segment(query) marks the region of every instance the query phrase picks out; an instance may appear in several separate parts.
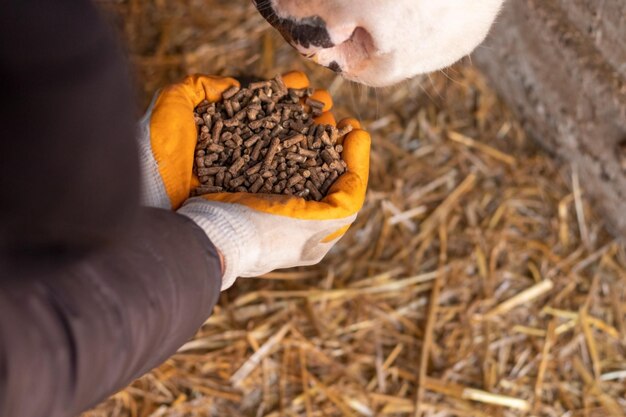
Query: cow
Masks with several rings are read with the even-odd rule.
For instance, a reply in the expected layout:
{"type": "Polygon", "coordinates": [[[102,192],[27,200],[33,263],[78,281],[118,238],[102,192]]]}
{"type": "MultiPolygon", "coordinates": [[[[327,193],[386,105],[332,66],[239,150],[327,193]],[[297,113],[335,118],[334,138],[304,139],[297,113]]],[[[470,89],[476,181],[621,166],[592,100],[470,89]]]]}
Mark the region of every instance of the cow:
{"type": "Polygon", "coordinates": [[[252,0],[263,17],[279,31],[287,41],[304,56],[343,75],[347,79],[370,86],[379,87],[392,85],[419,74],[430,72],[446,67],[472,52],[485,38],[501,7],[504,0],[252,0]]]}

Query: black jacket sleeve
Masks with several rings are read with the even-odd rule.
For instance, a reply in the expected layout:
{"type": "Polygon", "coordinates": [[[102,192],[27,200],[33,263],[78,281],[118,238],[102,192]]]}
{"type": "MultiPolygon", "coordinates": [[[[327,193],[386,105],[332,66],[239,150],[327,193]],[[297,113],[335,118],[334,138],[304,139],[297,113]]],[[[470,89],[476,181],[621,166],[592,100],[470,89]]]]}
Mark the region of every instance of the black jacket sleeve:
{"type": "Polygon", "coordinates": [[[192,221],[169,211],[138,208],[139,171],[134,136],[134,104],[125,64],[109,33],[89,0],[24,0],[3,2],[0,6],[0,417],[71,417],[98,402],[167,358],[191,336],[209,314],[219,294],[221,275],[216,249],[192,221]]]}
{"type": "Polygon", "coordinates": [[[119,242],[73,262],[58,263],[52,260],[12,259],[0,266],[2,277],[0,281],[0,416],[39,417],[71,417],[102,400],[163,361],[194,334],[208,316],[220,293],[220,264],[214,248],[202,230],[187,218],[162,210],[146,208],[128,234],[119,242]]]}

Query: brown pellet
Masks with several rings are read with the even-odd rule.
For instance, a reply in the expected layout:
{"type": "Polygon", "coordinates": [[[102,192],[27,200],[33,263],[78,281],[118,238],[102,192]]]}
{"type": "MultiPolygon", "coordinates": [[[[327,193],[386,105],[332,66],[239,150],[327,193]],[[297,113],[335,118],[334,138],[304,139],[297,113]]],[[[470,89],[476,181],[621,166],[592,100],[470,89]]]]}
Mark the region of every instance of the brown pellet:
{"type": "Polygon", "coordinates": [[[299,148],[298,151],[299,154],[304,156],[308,158],[318,158],[316,157],[320,154],[317,152],[302,148],[299,148]]]}
{"type": "Polygon", "coordinates": [[[215,185],[220,187],[223,186],[224,180],[224,171],[219,171],[215,176],[215,185]]]}
{"type": "Polygon", "coordinates": [[[336,171],[332,171],[331,173],[326,179],[322,185],[320,189],[320,192],[325,195],[328,191],[329,189],[338,177],[339,176],[337,172],[336,171]]]}
{"type": "Polygon", "coordinates": [[[334,160],[339,160],[341,157],[341,155],[337,152],[333,146],[327,146],[325,149],[331,156],[334,160]]]}
{"type": "Polygon", "coordinates": [[[254,82],[249,84],[248,89],[253,90],[261,89],[266,87],[270,86],[271,82],[269,81],[261,81],[257,82],[254,82]]]}
{"type": "Polygon", "coordinates": [[[338,134],[339,137],[342,137],[351,132],[353,129],[352,125],[348,124],[341,129],[339,129],[338,134]]]}
{"type": "Polygon", "coordinates": [[[327,146],[333,146],[334,144],[331,140],[327,132],[325,131],[324,130],[320,136],[320,139],[323,144],[327,146]]]}
{"type": "Polygon", "coordinates": [[[213,164],[213,162],[217,161],[219,158],[219,154],[215,153],[210,153],[204,157],[204,164],[208,166],[213,164]]]}
{"type": "Polygon", "coordinates": [[[292,124],[290,120],[289,121],[289,117],[291,113],[291,109],[289,108],[282,108],[281,121],[285,122],[285,127],[292,126],[292,124]]]}
{"type": "Polygon", "coordinates": [[[212,143],[214,144],[209,144],[206,149],[210,152],[217,153],[221,152],[224,150],[224,146],[217,144],[216,144],[212,143]]]}
{"type": "Polygon", "coordinates": [[[322,194],[320,192],[317,187],[312,181],[308,180],[305,182],[305,186],[309,191],[314,200],[319,201],[323,198],[322,194]]]}
{"type": "Polygon", "coordinates": [[[254,193],[258,192],[261,187],[264,183],[264,179],[263,178],[259,176],[255,182],[250,186],[249,191],[249,192],[254,193]]]}
{"type": "Polygon", "coordinates": [[[261,139],[261,136],[257,134],[256,134],[252,136],[243,143],[244,147],[248,148],[252,146],[260,139],[261,139]]]}
{"type": "Polygon", "coordinates": [[[225,127],[235,127],[239,126],[240,122],[239,120],[234,117],[233,118],[225,120],[223,122],[225,127]]]}
{"type": "Polygon", "coordinates": [[[323,181],[323,180],[318,173],[318,169],[316,168],[311,168],[309,171],[311,180],[318,188],[322,185],[323,181]]]}
{"type": "Polygon", "coordinates": [[[238,100],[242,100],[244,98],[250,99],[252,97],[253,93],[250,89],[246,88],[243,89],[242,89],[235,95],[234,99],[238,100]]]}
{"type": "Polygon", "coordinates": [[[197,195],[201,195],[211,193],[221,192],[223,189],[223,187],[211,185],[202,185],[195,189],[196,196],[197,195]]]}
{"type": "Polygon", "coordinates": [[[284,141],[283,142],[283,147],[288,148],[289,148],[296,145],[306,139],[305,135],[300,134],[296,134],[296,135],[290,137],[284,141]]]}
{"type": "Polygon", "coordinates": [[[332,144],[333,144],[337,143],[338,135],[339,137],[337,129],[334,126],[330,126],[329,132],[330,131],[329,137],[332,144]]]}
{"type": "Polygon", "coordinates": [[[289,109],[292,111],[296,112],[300,112],[303,110],[301,105],[292,103],[279,103],[277,106],[277,108],[284,109],[289,109]]]}
{"type": "Polygon", "coordinates": [[[207,100],[203,100],[195,109],[198,114],[201,114],[206,112],[209,107],[211,107],[211,102],[210,104],[207,100]]]}
{"type": "Polygon", "coordinates": [[[232,179],[232,174],[230,172],[226,171],[224,175],[224,178],[223,183],[226,184],[230,184],[230,182],[232,179]]]}
{"type": "Polygon", "coordinates": [[[280,149],[280,139],[276,137],[274,137],[271,141],[264,162],[264,166],[268,166],[272,164],[273,159],[280,149]]]}
{"type": "Polygon", "coordinates": [[[306,157],[297,153],[292,152],[288,152],[286,156],[286,159],[301,163],[306,161],[306,157]]]}
{"type": "Polygon", "coordinates": [[[256,120],[260,110],[260,108],[249,106],[246,110],[246,114],[248,119],[252,121],[254,121],[256,120]]]}
{"type": "Polygon", "coordinates": [[[257,142],[251,154],[251,159],[256,161],[257,160],[259,159],[261,149],[265,146],[265,140],[261,140],[257,142]]]}
{"type": "Polygon", "coordinates": [[[291,187],[303,181],[304,181],[304,177],[303,177],[299,174],[295,173],[291,178],[290,177],[287,183],[287,187],[291,187]]]}
{"type": "Polygon", "coordinates": [[[259,172],[262,167],[263,163],[261,162],[258,163],[251,167],[246,170],[245,173],[248,176],[250,176],[259,172]]]}
{"type": "Polygon", "coordinates": [[[233,175],[237,174],[244,166],[246,162],[245,158],[243,157],[239,157],[230,167],[228,171],[233,175]]]}
{"type": "Polygon", "coordinates": [[[309,105],[309,106],[321,109],[323,108],[325,104],[322,102],[318,100],[309,97],[305,100],[305,104],[309,105]]]}
{"type": "Polygon", "coordinates": [[[227,100],[229,99],[239,92],[240,88],[236,86],[233,86],[229,88],[222,94],[222,98],[225,100],[227,100]]]}
{"type": "Polygon", "coordinates": [[[196,147],[198,149],[202,149],[206,147],[206,146],[211,140],[210,134],[205,132],[201,132],[200,135],[199,140],[196,147]]]}
{"type": "Polygon", "coordinates": [[[282,192],[286,187],[287,182],[286,179],[282,179],[276,184],[274,188],[278,187],[278,193],[282,192]]]}
{"type": "Polygon", "coordinates": [[[280,124],[276,125],[272,131],[271,130],[270,136],[273,137],[279,136],[285,129],[280,125],[278,125],[280,124]]]}
{"type": "Polygon", "coordinates": [[[338,159],[334,161],[329,164],[329,166],[330,170],[338,172],[340,174],[342,174],[344,172],[344,168],[338,159]]]}
{"type": "Polygon", "coordinates": [[[289,91],[289,95],[292,95],[296,97],[301,98],[305,96],[306,94],[306,90],[302,89],[303,90],[298,90],[292,89],[289,91]]]}
{"type": "Polygon", "coordinates": [[[246,177],[243,175],[238,176],[240,177],[234,178],[232,179],[228,185],[232,188],[236,188],[242,185],[246,181],[246,177]]]}
{"type": "Polygon", "coordinates": [[[198,168],[197,171],[197,175],[200,176],[209,176],[217,174],[219,171],[224,170],[224,167],[219,167],[215,166],[217,167],[202,168],[198,168]]]}
{"type": "Polygon", "coordinates": [[[261,127],[267,122],[271,122],[271,120],[269,118],[265,117],[266,118],[259,119],[248,123],[248,127],[253,130],[259,129],[261,127]]]}
{"type": "Polygon", "coordinates": [[[335,159],[332,154],[327,150],[329,149],[325,149],[321,151],[320,155],[323,160],[326,164],[328,164],[332,163],[335,159]]]}
{"type": "Polygon", "coordinates": [[[261,189],[262,192],[271,192],[272,188],[272,187],[276,181],[276,177],[268,177],[270,178],[266,178],[263,185],[261,189]]]}
{"type": "Polygon", "coordinates": [[[213,126],[212,137],[215,142],[219,141],[220,136],[224,125],[223,126],[223,122],[221,119],[217,119],[213,126]]]}
{"type": "Polygon", "coordinates": [[[297,193],[296,192],[296,196],[303,198],[305,198],[310,194],[310,190],[306,188],[303,189],[297,193]]]}
{"type": "Polygon", "coordinates": [[[232,105],[232,104],[229,100],[225,100],[227,101],[224,101],[224,107],[229,118],[232,118],[234,115],[234,111],[232,105]]]}

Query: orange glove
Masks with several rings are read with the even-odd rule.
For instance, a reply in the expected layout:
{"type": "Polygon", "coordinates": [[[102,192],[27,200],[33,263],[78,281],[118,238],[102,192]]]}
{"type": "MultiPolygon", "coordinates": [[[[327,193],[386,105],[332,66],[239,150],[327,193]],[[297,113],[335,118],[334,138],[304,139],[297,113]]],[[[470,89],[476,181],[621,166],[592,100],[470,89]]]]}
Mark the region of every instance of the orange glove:
{"type": "MultiPolygon", "coordinates": [[[[235,79],[198,76],[192,76],[181,83],[166,88],[157,98],[152,111],[143,121],[144,135],[140,138],[144,171],[144,201],[153,206],[177,209],[185,202],[178,212],[191,218],[202,227],[226,260],[222,289],[228,288],[238,276],[256,276],[275,269],[317,263],[339,239],[353,222],[364,201],[369,167],[370,137],[354,119],[347,119],[339,123],[339,128],[350,123],[354,129],[343,140],[343,158],[347,165],[347,172],[340,176],[321,201],[307,201],[295,196],[240,193],[214,193],[187,200],[190,191],[199,184],[192,171],[197,134],[192,110],[203,100],[218,101],[222,92],[237,83],[235,79]]],[[[317,90],[312,97],[325,103],[324,112],[316,121],[322,123],[334,124],[334,118],[329,111],[332,107],[331,97],[325,90],[317,90]]],[[[307,77],[298,71],[282,76],[288,88],[306,88],[310,85],[307,77]]]]}

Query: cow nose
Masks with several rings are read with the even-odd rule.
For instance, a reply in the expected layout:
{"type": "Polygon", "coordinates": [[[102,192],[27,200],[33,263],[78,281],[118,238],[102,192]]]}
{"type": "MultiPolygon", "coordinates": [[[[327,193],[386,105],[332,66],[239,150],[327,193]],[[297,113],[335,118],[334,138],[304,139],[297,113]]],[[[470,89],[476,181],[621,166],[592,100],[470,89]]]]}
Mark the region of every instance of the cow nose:
{"type": "Polygon", "coordinates": [[[278,30],[281,34],[291,45],[305,49],[331,48],[335,45],[331,40],[324,20],[318,16],[311,16],[297,19],[284,18],[279,16],[274,9],[271,0],[253,0],[253,2],[262,16],[273,26],[278,30]]]}

